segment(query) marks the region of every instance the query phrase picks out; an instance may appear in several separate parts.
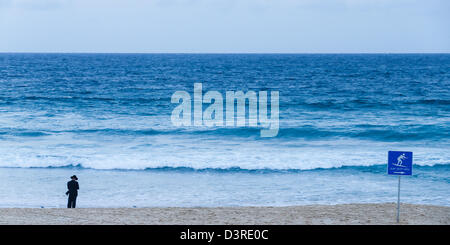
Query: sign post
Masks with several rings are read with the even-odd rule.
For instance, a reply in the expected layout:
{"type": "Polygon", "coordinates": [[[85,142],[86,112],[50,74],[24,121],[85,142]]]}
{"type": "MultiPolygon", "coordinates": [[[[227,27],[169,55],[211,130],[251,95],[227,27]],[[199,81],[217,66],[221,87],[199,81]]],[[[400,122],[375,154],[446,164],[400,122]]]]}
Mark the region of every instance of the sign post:
{"type": "Polygon", "coordinates": [[[398,193],[397,208],[397,216],[396,220],[398,224],[399,223],[400,209],[400,187],[401,177],[399,174],[398,179],[398,193]]]}
{"type": "Polygon", "coordinates": [[[398,175],[398,187],[397,210],[397,223],[399,223],[400,217],[400,190],[401,176],[404,175],[412,175],[412,164],[413,154],[412,152],[390,151],[388,153],[388,171],[387,171],[389,175],[398,175]]]}

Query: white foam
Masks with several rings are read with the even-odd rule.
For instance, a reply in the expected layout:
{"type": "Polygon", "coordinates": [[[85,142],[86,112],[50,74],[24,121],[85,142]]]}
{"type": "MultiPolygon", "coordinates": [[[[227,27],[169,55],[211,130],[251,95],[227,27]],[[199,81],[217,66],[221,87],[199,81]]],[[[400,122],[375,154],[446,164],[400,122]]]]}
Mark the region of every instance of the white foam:
{"type": "Polygon", "coordinates": [[[190,140],[180,137],[155,136],[149,137],[118,139],[114,137],[101,140],[64,135],[52,135],[52,136],[33,138],[25,142],[5,141],[0,141],[0,167],[60,167],[70,165],[80,165],[85,168],[102,169],[140,169],[166,167],[186,167],[198,169],[211,168],[219,168],[223,169],[237,167],[244,169],[298,169],[303,170],[321,168],[336,168],[344,166],[367,166],[385,164],[387,160],[387,150],[406,150],[414,152],[414,164],[424,166],[432,166],[438,164],[449,164],[450,152],[446,148],[422,146],[412,146],[407,144],[387,143],[364,141],[298,141],[281,143],[275,140],[271,141],[224,141],[214,140],[199,142],[194,139],[190,140]]]}

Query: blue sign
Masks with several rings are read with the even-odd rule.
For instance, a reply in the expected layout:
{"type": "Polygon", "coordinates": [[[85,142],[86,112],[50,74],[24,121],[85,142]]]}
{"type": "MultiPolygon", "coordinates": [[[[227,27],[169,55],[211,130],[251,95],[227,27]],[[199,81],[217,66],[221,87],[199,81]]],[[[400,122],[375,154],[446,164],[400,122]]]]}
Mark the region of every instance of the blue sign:
{"type": "Polygon", "coordinates": [[[413,154],[412,152],[390,151],[388,153],[388,174],[391,175],[412,175],[412,164],[413,154]]]}

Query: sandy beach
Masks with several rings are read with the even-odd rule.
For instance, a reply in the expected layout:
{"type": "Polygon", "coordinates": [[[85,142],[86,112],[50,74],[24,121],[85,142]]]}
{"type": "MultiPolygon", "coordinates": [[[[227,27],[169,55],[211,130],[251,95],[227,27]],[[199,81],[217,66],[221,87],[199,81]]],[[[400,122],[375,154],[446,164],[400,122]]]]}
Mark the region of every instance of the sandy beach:
{"type": "MultiPolygon", "coordinates": [[[[352,225],[395,224],[396,204],[391,203],[383,204],[354,204],[332,205],[315,205],[280,207],[225,207],[203,208],[180,208],[176,207],[160,208],[80,208],[76,209],[46,208],[0,208],[0,224],[19,225],[64,225],[68,224],[79,225],[175,225],[179,224],[202,225],[295,225],[318,225],[347,224],[352,225]]],[[[418,225],[450,225],[450,207],[425,205],[401,204],[401,224],[418,225]]]]}

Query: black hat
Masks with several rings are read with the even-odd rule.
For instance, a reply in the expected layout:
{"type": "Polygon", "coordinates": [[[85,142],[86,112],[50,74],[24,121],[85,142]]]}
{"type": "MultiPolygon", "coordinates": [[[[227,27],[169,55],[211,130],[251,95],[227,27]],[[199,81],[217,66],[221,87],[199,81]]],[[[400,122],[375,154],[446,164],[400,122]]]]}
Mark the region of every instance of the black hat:
{"type": "Polygon", "coordinates": [[[77,176],[75,175],[74,175],[69,178],[73,179],[78,180],[77,176]]]}

